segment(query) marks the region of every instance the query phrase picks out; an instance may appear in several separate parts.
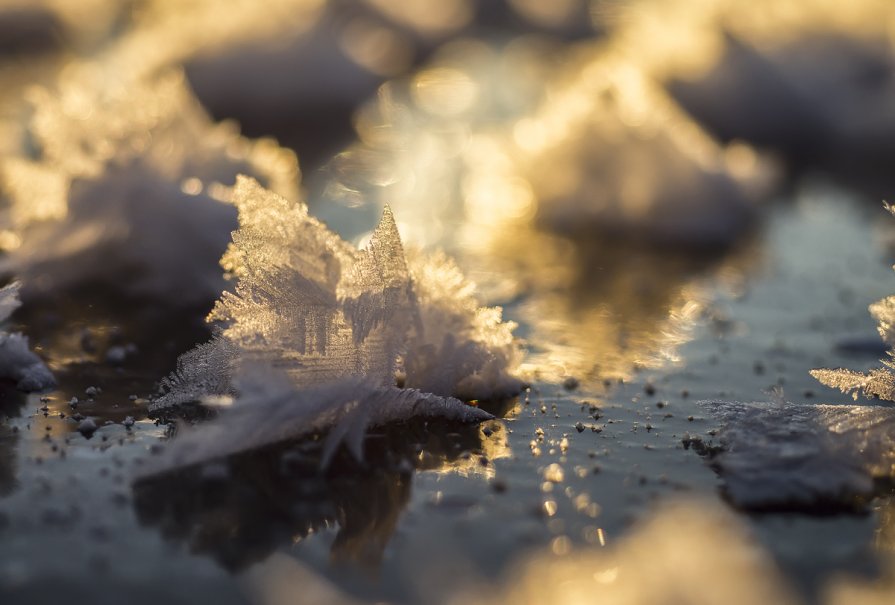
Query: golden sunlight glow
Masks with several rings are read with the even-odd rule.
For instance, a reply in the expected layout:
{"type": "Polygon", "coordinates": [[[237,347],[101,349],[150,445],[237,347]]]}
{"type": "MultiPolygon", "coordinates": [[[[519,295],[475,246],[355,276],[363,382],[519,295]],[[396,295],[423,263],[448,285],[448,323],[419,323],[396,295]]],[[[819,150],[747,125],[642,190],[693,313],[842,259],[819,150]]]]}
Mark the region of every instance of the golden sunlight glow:
{"type": "Polygon", "coordinates": [[[420,72],[413,80],[412,90],[415,101],[424,110],[440,116],[450,116],[460,114],[470,109],[476,101],[478,96],[478,87],[468,74],[461,70],[444,67],[437,67],[420,72]]]}

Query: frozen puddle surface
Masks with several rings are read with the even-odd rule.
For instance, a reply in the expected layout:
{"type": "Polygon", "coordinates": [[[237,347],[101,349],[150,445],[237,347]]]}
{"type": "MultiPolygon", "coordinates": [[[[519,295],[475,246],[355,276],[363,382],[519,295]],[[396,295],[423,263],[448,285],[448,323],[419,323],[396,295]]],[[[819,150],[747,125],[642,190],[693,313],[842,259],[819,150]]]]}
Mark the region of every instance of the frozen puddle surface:
{"type": "MultiPolygon", "coordinates": [[[[550,302],[563,288],[527,290],[505,310],[528,339],[532,354],[551,360],[557,379],[537,381],[518,398],[479,406],[497,419],[461,426],[438,420],[386,421],[370,429],[363,443],[363,462],[340,446],[324,471],[318,463],[327,441],[324,430],[293,440],[261,439],[256,449],[220,445],[219,455],[187,465],[164,466],[165,429],[144,418],[154,382],[186,346],[134,358],[155,367],[142,371],[84,362],[56,374],[61,387],[47,398],[6,393],[1,408],[10,419],[0,426],[0,594],[14,602],[57,602],[60,589],[74,601],[131,602],[277,602],[278,591],[304,590],[320,599],[419,603],[492,593],[496,602],[524,602],[538,593],[518,573],[541,586],[577,578],[588,568],[592,580],[607,586],[639,566],[658,566],[662,549],[649,558],[641,544],[686,544],[701,530],[732,546],[725,566],[764,583],[754,597],[828,602],[826,580],[839,572],[870,579],[891,564],[895,539],[892,488],[878,479],[892,476],[894,411],[881,405],[857,405],[850,397],[820,385],[807,372],[816,367],[848,367],[862,372],[877,365],[878,350],[835,346],[845,339],[875,338],[875,324],[864,309],[894,289],[884,249],[869,237],[890,218],[876,206],[815,186],[767,210],[766,230],[704,271],[671,272],[653,305],[614,304],[607,293],[584,297],[589,308],[560,308],[550,302]],[[575,326],[609,308],[628,326],[595,345],[575,338],[575,326]],[[660,516],[665,501],[683,496],[709,504],[704,524],[676,508],[660,516]],[[643,324],[666,335],[670,354],[657,364],[643,324]],[[683,294],[692,296],[698,312],[668,316],[683,294]],[[789,403],[729,404],[720,402],[765,400],[776,385],[789,403]],[[87,439],[74,414],[93,419],[98,429],[87,439]],[[694,452],[697,441],[715,455],[708,461],[694,452]],[[773,555],[762,564],[739,564],[762,553],[773,555]],[[731,511],[727,500],[740,509],[766,511],[759,514],[731,511]],[[93,398],[84,393],[89,385],[102,388],[93,398]],[[688,322],[687,331],[675,331],[674,321],[688,322]],[[545,307],[558,312],[550,316],[531,312],[545,307]],[[532,569],[518,562],[535,555],[532,569]],[[562,382],[563,370],[579,380],[562,382]],[[601,370],[602,358],[616,360],[601,370]]],[[[630,279],[656,282],[649,263],[635,263],[633,252],[579,269],[597,282],[621,262],[630,279]]],[[[51,363],[70,349],[61,340],[33,339],[51,363]]],[[[678,602],[703,603],[674,581],[661,580],[678,602]]],[[[648,594],[628,591],[636,582],[616,585],[618,599],[648,599],[648,594]]],[[[721,596],[723,584],[705,579],[700,594],[721,596]]],[[[693,548],[710,550],[714,540],[702,537],[693,548]]]]}

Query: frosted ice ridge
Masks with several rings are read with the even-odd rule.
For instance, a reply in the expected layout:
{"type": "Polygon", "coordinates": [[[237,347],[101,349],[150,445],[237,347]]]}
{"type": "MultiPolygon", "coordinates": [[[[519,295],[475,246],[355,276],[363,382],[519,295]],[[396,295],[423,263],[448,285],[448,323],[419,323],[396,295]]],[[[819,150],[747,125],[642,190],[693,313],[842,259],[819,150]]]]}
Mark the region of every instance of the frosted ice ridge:
{"type": "MultiPolygon", "coordinates": [[[[50,371],[39,357],[29,349],[28,338],[20,333],[11,333],[4,331],[0,331],[0,378],[10,379],[16,382],[17,388],[24,391],[41,391],[55,386],[55,381],[50,371]]],[[[0,322],[5,322],[20,305],[18,297],[19,283],[12,283],[0,289],[0,322]]]]}
{"type": "Polygon", "coordinates": [[[711,460],[725,482],[725,493],[734,504],[744,509],[763,510],[780,510],[793,509],[819,512],[860,509],[875,492],[875,481],[891,481],[895,475],[895,408],[879,406],[841,405],[804,405],[776,402],[750,402],[700,402],[723,424],[719,439],[722,449],[711,460]]]}

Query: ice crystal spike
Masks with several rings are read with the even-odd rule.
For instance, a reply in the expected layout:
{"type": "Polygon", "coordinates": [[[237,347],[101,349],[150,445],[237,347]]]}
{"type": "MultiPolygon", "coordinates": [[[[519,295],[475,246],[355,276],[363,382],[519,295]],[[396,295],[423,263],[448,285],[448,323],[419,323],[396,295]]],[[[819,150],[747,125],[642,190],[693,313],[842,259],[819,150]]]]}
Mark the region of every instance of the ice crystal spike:
{"type": "MultiPolygon", "coordinates": [[[[10,379],[16,382],[18,388],[25,391],[37,391],[47,389],[55,385],[55,381],[49,370],[40,358],[29,349],[27,337],[19,333],[10,333],[0,330],[0,378],[10,379]]],[[[0,322],[5,322],[20,305],[18,298],[19,284],[13,283],[0,289],[0,322]]]]}
{"type": "Polygon", "coordinates": [[[391,209],[387,208],[364,250],[353,248],[308,214],[305,204],[291,202],[267,190],[248,177],[238,177],[232,198],[239,211],[240,226],[221,264],[237,279],[233,290],[222,295],[208,319],[219,324],[214,340],[183,356],[174,375],[162,382],[162,396],[152,403],[155,411],[209,396],[243,394],[234,379],[243,366],[274,368],[283,373],[296,390],[357,377],[379,388],[394,387],[398,372],[406,370],[406,386],[437,395],[482,398],[516,394],[522,384],[510,375],[518,360],[518,344],[512,337],[513,324],[501,323],[499,310],[478,308],[472,286],[443,254],[428,258],[416,254],[407,259],[391,209]]]}

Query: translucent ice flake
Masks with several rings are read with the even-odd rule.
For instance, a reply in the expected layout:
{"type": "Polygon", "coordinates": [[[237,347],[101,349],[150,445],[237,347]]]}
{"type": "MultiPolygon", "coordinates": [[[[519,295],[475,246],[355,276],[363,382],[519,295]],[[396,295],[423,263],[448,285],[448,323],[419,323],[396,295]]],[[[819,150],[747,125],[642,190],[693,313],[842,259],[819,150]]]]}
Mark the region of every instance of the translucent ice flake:
{"type": "MultiPolygon", "coordinates": [[[[28,348],[28,338],[20,333],[8,333],[0,330],[0,378],[10,379],[16,382],[18,388],[27,391],[37,391],[46,389],[55,385],[55,381],[52,375],[41,359],[28,348]]],[[[0,322],[5,322],[16,308],[20,305],[18,298],[19,284],[13,283],[0,289],[0,322]]]]}
{"type": "Polygon", "coordinates": [[[895,408],[871,406],[805,405],[770,403],[704,402],[705,406],[722,422],[722,429],[719,438],[722,449],[712,460],[723,479],[727,495],[736,505],[748,509],[801,509],[820,512],[831,509],[855,509],[866,499],[874,494],[874,479],[892,479],[895,466],[895,408]]]}
{"type": "Polygon", "coordinates": [[[182,357],[177,372],[162,383],[163,395],[152,403],[155,411],[208,396],[244,395],[233,379],[245,365],[275,369],[287,376],[292,388],[300,389],[346,379],[361,379],[377,388],[394,387],[397,375],[404,371],[405,385],[442,396],[455,395],[470,399],[514,395],[522,384],[510,376],[518,360],[517,342],[512,338],[512,324],[501,323],[499,310],[479,308],[472,296],[472,287],[449,261],[440,255],[428,260],[414,256],[409,268],[392,214],[387,208],[366,249],[357,251],[309,215],[303,204],[291,202],[267,190],[248,177],[239,177],[233,193],[241,224],[222,263],[237,278],[233,292],[224,292],[208,319],[220,322],[215,339],[182,357]]]}

